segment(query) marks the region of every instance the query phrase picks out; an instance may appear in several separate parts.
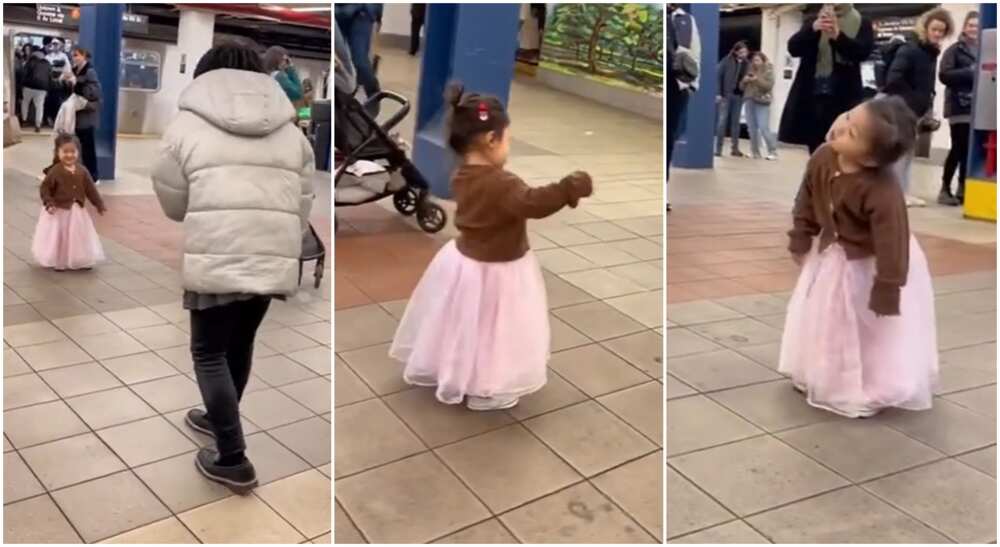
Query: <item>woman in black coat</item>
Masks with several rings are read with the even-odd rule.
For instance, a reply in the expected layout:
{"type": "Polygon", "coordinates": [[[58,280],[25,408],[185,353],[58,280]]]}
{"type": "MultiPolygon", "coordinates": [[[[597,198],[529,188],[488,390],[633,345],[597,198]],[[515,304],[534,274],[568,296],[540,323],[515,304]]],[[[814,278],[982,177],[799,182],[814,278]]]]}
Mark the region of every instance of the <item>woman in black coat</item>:
{"type": "Polygon", "coordinates": [[[90,63],[91,56],[89,51],[80,47],[75,47],[72,52],[72,59],[74,77],[71,81],[74,94],[81,96],[87,100],[87,106],[76,113],[76,135],[80,141],[82,161],[95,182],[99,181],[99,176],[96,149],[95,131],[99,124],[99,116],[102,99],[101,86],[96,71],[90,63]]]}
{"type": "Polygon", "coordinates": [[[940,63],[939,79],[946,87],[944,110],[944,117],[948,119],[950,127],[951,148],[945,162],[941,189],[938,199],[939,204],[958,206],[964,202],[964,192],[968,155],[973,91],[978,50],[979,14],[975,11],[970,11],[965,18],[961,35],[958,41],[945,50],[940,63]],[[951,190],[951,180],[958,169],[958,189],[953,197],[951,190]]]}
{"type": "Polygon", "coordinates": [[[874,48],[874,38],[871,21],[858,13],[851,4],[826,4],[816,17],[808,18],[801,29],[788,40],[788,54],[801,60],[784,108],[779,128],[779,140],[789,144],[807,145],[811,154],[824,142],[827,132],[837,117],[863,101],[863,89],[860,64],[869,58],[874,48]]]}

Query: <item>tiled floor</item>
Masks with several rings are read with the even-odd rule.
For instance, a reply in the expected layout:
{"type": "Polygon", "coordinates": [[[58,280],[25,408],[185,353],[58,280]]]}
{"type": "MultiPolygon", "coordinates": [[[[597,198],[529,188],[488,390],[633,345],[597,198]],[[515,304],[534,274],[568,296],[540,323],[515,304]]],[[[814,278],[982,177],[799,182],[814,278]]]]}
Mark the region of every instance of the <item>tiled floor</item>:
{"type": "MultiPolygon", "coordinates": [[[[510,411],[479,413],[437,403],[430,389],[410,388],[401,381],[402,366],[388,359],[387,348],[411,291],[434,253],[454,231],[432,238],[417,231],[381,204],[337,211],[341,229],[336,238],[335,416],[337,435],[335,464],[336,542],[547,543],[659,543],[662,539],[662,195],[660,124],[521,82],[515,83],[510,104],[515,143],[509,168],[532,183],[548,182],[575,168],[585,168],[595,177],[596,195],[578,208],[529,225],[533,246],[543,265],[552,313],[553,349],[548,386],[510,411]]],[[[413,75],[416,62],[388,51],[381,68],[384,87],[413,96],[412,80],[393,81],[392,74],[413,75]]]]}
{"type": "MultiPolygon", "coordinates": [[[[273,302],[260,334],[253,377],[242,405],[249,455],[258,471],[261,486],[249,497],[239,497],[199,476],[192,461],[197,447],[212,441],[182,424],[185,410],[201,404],[188,349],[188,319],[181,306],[179,277],[180,227],[164,218],[148,186],[132,177],[120,184],[102,186],[110,212],[96,221],[110,261],[86,273],[53,273],[31,265],[30,241],[37,215],[37,183],[28,160],[49,147],[49,139],[31,137],[8,154],[4,175],[4,543],[220,543],[330,543],[331,464],[330,445],[330,276],[319,290],[308,289],[287,303],[273,302]]],[[[322,192],[312,218],[319,231],[329,230],[329,176],[316,176],[322,192]]],[[[150,142],[121,140],[119,158],[134,158],[150,142]]]]}
{"type": "MultiPolygon", "coordinates": [[[[713,172],[673,171],[670,191],[675,210],[668,216],[667,399],[667,542],[678,543],[985,543],[996,541],[996,225],[962,220],[957,210],[934,207],[911,211],[911,223],[929,259],[934,280],[942,378],[933,409],[923,412],[887,411],[869,420],[849,420],[808,406],[776,370],[785,305],[798,271],[784,250],[791,201],[800,177],[805,154],[788,150],[777,163],[722,158],[713,172]]],[[[916,167],[917,189],[931,189],[941,170],[923,163],[916,167]]]]}

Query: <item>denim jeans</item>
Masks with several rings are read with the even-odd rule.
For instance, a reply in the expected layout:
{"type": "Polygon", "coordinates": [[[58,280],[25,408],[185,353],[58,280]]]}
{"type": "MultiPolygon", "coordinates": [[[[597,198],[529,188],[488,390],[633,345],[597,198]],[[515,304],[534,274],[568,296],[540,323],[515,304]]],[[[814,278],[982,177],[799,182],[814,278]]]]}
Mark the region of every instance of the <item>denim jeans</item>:
{"type": "Polygon", "coordinates": [[[740,116],[743,105],[743,97],[739,95],[732,95],[727,97],[723,97],[723,101],[718,105],[718,117],[716,131],[716,152],[721,154],[727,126],[730,134],[732,151],[739,151],[740,125],[740,116]]]}
{"type": "Polygon", "coordinates": [[[912,165],[914,157],[914,153],[912,148],[908,153],[901,157],[892,167],[893,172],[895,173],[899,180],[902,190],[905,195],[909,195],[909,191],[912,169],[912,165]]]}
{"type": "MultiPolygon", "coordinates": [[[[349,15],[336,14],[336,22],[340,31],[347,43],[350,50],[358,82],[364,90],[367,97],[371,97],[380,91],[380,86],[371,63],[370,50],[374,29],[374,21],[366,10],[359,10],[349,15]]],[[[378,114],[377,104],[370,113],[374,116],[378,114]]]]}
{"type": "Polygon", "coordinates": [[[749,99],[746,103],[746,115],[751,144],[751,152],[753,156],[757,157],[761,156],[759,142],[762,136],[769,154],[775,154],[777,147],[776,139],[770,128],[770,104],[764,104],[758,103],[749,99]]]}
{"type": "Polygon", "coordinates": [[[270,304],[270,297],[256,297],[250,300],[239,301],[202,310],[191,310],[191,349],[198,386],[216,437],[216,443],[220,455],[229,455],[246,449],[239,413],[239,403],[250,376],[255,336],[270,304]]]}

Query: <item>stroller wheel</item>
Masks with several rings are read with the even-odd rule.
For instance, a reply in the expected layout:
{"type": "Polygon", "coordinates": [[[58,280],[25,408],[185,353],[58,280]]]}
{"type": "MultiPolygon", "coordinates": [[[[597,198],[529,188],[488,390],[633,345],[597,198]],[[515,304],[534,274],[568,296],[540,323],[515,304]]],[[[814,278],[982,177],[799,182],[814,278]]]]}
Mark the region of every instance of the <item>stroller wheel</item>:
{"type": "Polygon", "coordinates": [[[427,201],[417,210],[417,218],[418,224],[426,233],[436,233],[443,229],[447,221],[447,217],[444,209],[435,203],[427,201]]]}
{"type": "Polygon", "coordinates": [[[406,188],[393,195],[393,202],[395,207],[399,213],[405,216],[410,216],[416,213],[418,200],[419,199],[417,191],[412,188],[406,188]]]}

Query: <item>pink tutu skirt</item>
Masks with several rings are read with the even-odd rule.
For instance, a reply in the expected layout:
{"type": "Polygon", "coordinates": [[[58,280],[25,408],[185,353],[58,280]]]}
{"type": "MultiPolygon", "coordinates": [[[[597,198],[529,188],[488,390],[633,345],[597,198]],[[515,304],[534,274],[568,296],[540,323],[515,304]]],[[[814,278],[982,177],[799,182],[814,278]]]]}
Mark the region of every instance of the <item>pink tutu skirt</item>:
{"type": "Polygon", "coordinates": [[[74,203],[71,209],[56,208],[53,213],[49,213],[42,208],[32,242],[32,254],[37,263],[44,267],[59,269],[78,269],[91,267],[104,260],[103,248],[89,213],[82,206],[74,203]]]}
{"type": "Polygon", "coordinates": [[[868,307],[876,270],[874,258],[848,260],[843,247],[835,243],[819,254],[814,247],[807,258],[789,304],[780,357],[779,371],[790,376],[796,385],[805,390],[809,404],[848,417],[868,416],[883,408],[896,407],[911,410],[930,409],[938,373],[938,355],[933,291],[926,258],[915,238],[910,237],[908,282],[901,290],[900,316],[877,317],[868,307]]]}
{"type": "Polygon", "coordinates": [[[409,302],[390,349],[390,357],[405,363],[404,380],[411,385],[436,386],[437,399],[446,404],[460,404],[465,396],[486,397],[518,397],[537,391],[546,383],[550,344],[550,332],[545,284],[537,258],[530,252],[516,261],[496,263],[481,262],[463,256],[453,240],[439,251],[422,277],[409,302]]]}

